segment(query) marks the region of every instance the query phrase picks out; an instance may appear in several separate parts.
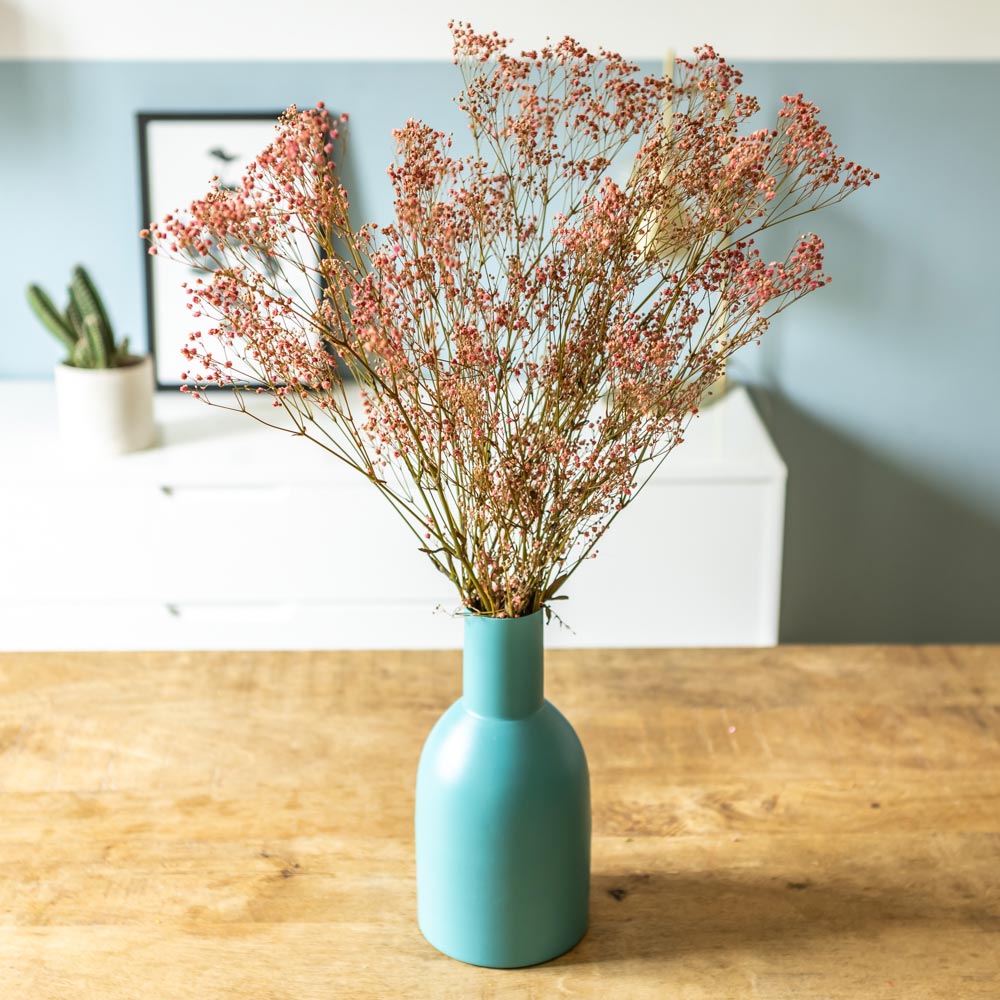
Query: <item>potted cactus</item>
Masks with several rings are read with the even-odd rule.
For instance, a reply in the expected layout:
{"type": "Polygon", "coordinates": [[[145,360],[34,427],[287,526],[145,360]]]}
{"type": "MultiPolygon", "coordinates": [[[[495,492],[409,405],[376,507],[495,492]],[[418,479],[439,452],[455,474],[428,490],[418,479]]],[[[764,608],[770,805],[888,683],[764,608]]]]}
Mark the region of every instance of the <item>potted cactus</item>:
{"type": "Polygon", "coordinates": [[[117,343],[104,303],[87,271],[80,265],[74,269],[68,291],[69,302],[61,313],[46,292],[35,283],[28,287],[27,294],[29,304],[42,323],[66,347],[67,359],[55,367],[55,380],[60,434],[65,444],[88,454],[119,454],[144,448],[152,444],[155,438],[152,401],[153,381],[150,357],[130,354],[127,338],[117,343]]]}

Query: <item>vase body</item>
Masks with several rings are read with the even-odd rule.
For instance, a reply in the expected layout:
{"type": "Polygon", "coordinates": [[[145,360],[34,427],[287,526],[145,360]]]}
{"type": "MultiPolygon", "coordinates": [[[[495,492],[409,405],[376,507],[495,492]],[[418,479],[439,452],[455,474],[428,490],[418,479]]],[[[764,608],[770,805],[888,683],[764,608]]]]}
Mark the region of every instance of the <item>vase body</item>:
{"type": "Polygon", "coordinates": [[[415,819],[418,915],[420,929],[430,943],[449,956],[480,967],[511,968],[541,963],[571,949],[587,931],[591,825],[588,769],[583,749],[573,727],[543,696],[543,612],[522,618],[508,620],[466,615],[463,660],[463,695],[440,719],[426,741],[418,770],[415,819]]]}
{"type": "Polygon", "coordinates": [[[153,415],[153,375],[151,359],[146,356],[131,358],[127,364],[110,369],[89,369],[60,364],[55,369],[56,397],[60,437],[65,447],[74,453],[96,457],[117,455],[146,448],[155,443],[156,433],[153,415]]]}

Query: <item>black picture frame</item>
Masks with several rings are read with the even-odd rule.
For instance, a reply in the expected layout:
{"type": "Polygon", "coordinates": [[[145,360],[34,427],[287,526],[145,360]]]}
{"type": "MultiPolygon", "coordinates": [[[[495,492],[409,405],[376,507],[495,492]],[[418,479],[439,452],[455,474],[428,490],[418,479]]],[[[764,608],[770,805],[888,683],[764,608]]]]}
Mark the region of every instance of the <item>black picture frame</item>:
{"type": "MultiPolygon", "coordinates": [[[[230,162],[236,164],[230,172],[241,175],[247,163],[262,151],[273,137],[273,128],[278,123],[282,110],[262,111],[141,111],[136,113],[136,120],[142,220],[139,228],[145,228],[165,214],[205,194],[213,175],[212,156],[219,160],[219,165],[213,171],[221,177],[230,162]],[[203,183],[194,190],[177,194],[176,203],[160,204],[155,189],[161,186],[154,172],[157,168],[152,132],[162,123],[197,126],[206,123],[217,123],[220,138],[214,147],[202,151],[207,170],[203,183]],[[225,123],[246,125],[261,122],[261,141],[252,148],[235,154],[228,153],[222,141],[225,123]],[[263,129],[264,123],[273,126],[269,135],[263,129]]],[[[148,244],[142,243],[147,341],[158,389],[177,389],[183,384],[179,376],[183,364],[179,348],[191,330],[191,324],[185,322],[183,330],[164,330],[164,307],[168,299],[161,288],[157,298],[159,265],[176,269],[179,265],[148,253],[148,244]],[[167,377],[172,362],[177,372],[175,379],[167,377]]],[[[183,303],[182,294],[178,286],[178,299],[183,303]]],[[[177,286],[182,280],[178,270],[177,286]]],[[[194,152],[191,159],[197,159],[199,154],[194,152]]]]}

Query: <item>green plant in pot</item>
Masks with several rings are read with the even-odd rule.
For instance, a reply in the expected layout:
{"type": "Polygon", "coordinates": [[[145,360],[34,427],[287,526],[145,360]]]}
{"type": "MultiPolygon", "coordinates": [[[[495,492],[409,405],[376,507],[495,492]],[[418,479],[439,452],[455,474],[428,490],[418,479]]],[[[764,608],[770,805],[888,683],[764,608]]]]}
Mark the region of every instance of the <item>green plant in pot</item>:
{"type": "Polygon", "coordinates": [[[128,337],[116,344],[112,326],[102,300],[88,272],[81,266],[76,266],[68,290],[69,301],[65,310],[60,312],[48,294],[37,284],[31,284],[27,291],[28,302],[37,317],[68,351],[66,363],[77,368],[104,369],[121,367],[141,360],[130,355],[128,337]]]}
{"type": "Polygon", "coordinates": [[[78,266],[73,269],[66,308],[61,312],[46,291],[35,283],[27,288],[27,301],[38,318],[67,351],[66,360],[55,367],[55,377],[60,436],[67,445],[85,455],[103,454],[114,455],[145,448],[154,442],[152,366],[149,357],[130,354],[128,337],[116,342],[112,324],[100,294],[85,268],[78,266]]]}

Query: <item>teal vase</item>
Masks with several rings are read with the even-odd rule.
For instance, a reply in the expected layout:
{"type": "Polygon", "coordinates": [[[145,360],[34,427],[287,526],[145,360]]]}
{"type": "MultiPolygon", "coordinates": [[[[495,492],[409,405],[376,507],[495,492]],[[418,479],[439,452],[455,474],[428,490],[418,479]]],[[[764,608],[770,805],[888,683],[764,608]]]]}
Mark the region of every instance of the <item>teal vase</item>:
{"type": "Polygon", "coordinates": [[[418,919],[423,936],[441,952],[472,965],[512,969],[544,962],[570,950],[586,932],[588,917],[591,824],[588,768],[583,748],[570,723],[543,695],[543,615],[541,611],[523,618],[503,619],[466,615],[465,623],[462,697],[443,714],[425,742],[418,769],[415,822],[418,919]]]}

